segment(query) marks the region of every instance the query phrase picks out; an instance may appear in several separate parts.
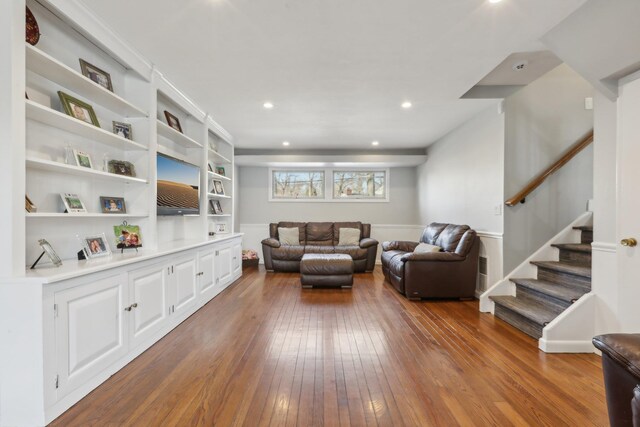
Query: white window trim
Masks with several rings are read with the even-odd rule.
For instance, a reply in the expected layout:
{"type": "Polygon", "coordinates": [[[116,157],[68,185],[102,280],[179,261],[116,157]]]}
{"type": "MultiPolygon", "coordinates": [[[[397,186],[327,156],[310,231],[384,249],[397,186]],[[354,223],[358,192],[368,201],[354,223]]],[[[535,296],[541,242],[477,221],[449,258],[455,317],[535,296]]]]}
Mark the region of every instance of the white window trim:
{"type": "Polygon", "coordinates": [[[391,177],[389,168],[355,167],[331,168],[303,167],[273,167],[268,169],[268,201],[279,203],[298,203],[302,202],[309,203],[386,203],[390,202],[391,177]],[[286,199],[273,197],[273,171],[324,171],[324,197],[315,199],[307,198],[286,199]],[[385,172],[386,189],[384,198],[334,198],[333,175],[334,171],[361,171],[373,172],[385,172]]]}

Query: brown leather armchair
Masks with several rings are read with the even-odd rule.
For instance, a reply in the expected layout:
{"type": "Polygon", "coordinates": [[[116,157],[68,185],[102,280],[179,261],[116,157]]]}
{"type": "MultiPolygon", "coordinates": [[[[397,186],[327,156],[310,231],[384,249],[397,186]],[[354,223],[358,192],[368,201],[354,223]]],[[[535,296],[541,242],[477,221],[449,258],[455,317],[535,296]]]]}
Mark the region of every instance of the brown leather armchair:
{"type": "Polygon", "coordinates": [[[609,334],[593,337],[593,345],[602,352],[602,361],[607,403],[611,427],[640,427],[640,391],[634,391],[640,383],[640,334],[609,334]]]}
{"type": "Polygon", "coordinates": [[[408,298],[414,300],[425,298],[475,298],[479,252],[479,240],[475,231],[466,225],[432,223],[424,229],[420,242],[399,241],[384,242],[382,245],[383,251],[381,259],[384,276],[397,290],[408,298]],[[443,252],[417,253],[413,252],[419,243],[426,243],[442,247],[443,252]]]}

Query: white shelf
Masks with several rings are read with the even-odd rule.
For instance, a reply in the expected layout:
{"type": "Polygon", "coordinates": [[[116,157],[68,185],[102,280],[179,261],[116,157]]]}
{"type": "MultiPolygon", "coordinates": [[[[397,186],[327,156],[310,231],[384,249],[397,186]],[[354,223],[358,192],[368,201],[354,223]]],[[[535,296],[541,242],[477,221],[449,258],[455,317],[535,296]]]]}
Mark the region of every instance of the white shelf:
{"type": "Polygon", "coordinates": [[[187,148],[203,148],[202,144],[199,143],[193,139],[182,133],[181,133],[159,120],[157,120],[157,130],[158,134],[165,137],[169,139],[173,142],[187,148]]]}
{"type": "Polygon", "coordinates": [[[26,166],[29,168],[65,174],[83,176],[89,176],[101,179],[117,181],[129,183],[139,183],[146,184],[148,181],[144,179],[114,174],[78,166],[74,166],[48,160],[33,158],[26,158],[26,166]]]}
{"type": "Polygon", "coordinates": [[[62,86],[63,92],[65,88],[80,95],[93,103],[100,105],[118,114],[122,114],[126,117],[146,117],[147,113],[114,93],[102,87],[84,76],[79,72],[71,68],[33,46],[26,44],[26,65],[27,69],[46,78],[62,86]]]}
{"type": "Polygon", "coordinates": [[[222,180],[231,181],[231,178],[209,171],[208,172],[208,173],[211,179],[217,179],[222,180]]]}
{"type": "Polygon", "coordinates": [[[145,146],[136,142],[127,139],[93,125],[59,112],[52,109],[29,100],[26,100],[26,117],[30,119],[92,140],[104,144],[127,150],[148,150],[145,146]]]}
{"type": "Polygon", "coordinates": [[[206,195],[210,198],[217,199],[231,199],[232,197],[230,196],[214,194],[215,193],[209,193],[206,195]]]}
{"type": "Polygon", "coordinates": [[[208,150],[209,152],[214,158],[219,163],[231,164],[231,161],[216,151],[209,148],[208,150]]]}
{"type": "Polygon", "coordinates": [[[45,212],[41,213],[37,212],[35,213],[26,213],[26,218],[76,218],[74,219],[82,218],[111,218],[109,217],[118,218],[145,218],[149,215],[123,214],[114,214],[92,213],[47,213],[45,212]]]}
{"type": "Polygon", "coordinates": [[[231,214],[208,214],[208,217],[231,217],[231,214]]]}

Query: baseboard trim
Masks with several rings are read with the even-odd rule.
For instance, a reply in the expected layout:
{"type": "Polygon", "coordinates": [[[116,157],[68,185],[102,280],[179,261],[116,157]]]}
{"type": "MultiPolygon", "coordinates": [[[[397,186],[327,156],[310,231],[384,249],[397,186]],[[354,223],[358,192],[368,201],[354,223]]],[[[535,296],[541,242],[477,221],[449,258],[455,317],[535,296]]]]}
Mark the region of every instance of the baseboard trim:
{"type": "Polygon", "coordinates": [[[595,353],[595,348],[590,340],[562,341],[548,341],[542,338],[540,338],[538,348],[547,353],[595,353]]]}

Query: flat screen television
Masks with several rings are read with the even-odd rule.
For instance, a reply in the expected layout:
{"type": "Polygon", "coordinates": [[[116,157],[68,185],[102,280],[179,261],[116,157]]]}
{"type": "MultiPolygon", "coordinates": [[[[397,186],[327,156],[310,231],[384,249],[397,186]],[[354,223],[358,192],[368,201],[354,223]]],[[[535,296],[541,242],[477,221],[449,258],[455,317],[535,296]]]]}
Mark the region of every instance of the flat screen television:
{"type": "Polygon", "coordinates": [[[186,215],[199,214],[199,200],[200,168],[194,165],[172,157],[167,155],[158,153],[157,158],[157,215],[186,215]]]}

